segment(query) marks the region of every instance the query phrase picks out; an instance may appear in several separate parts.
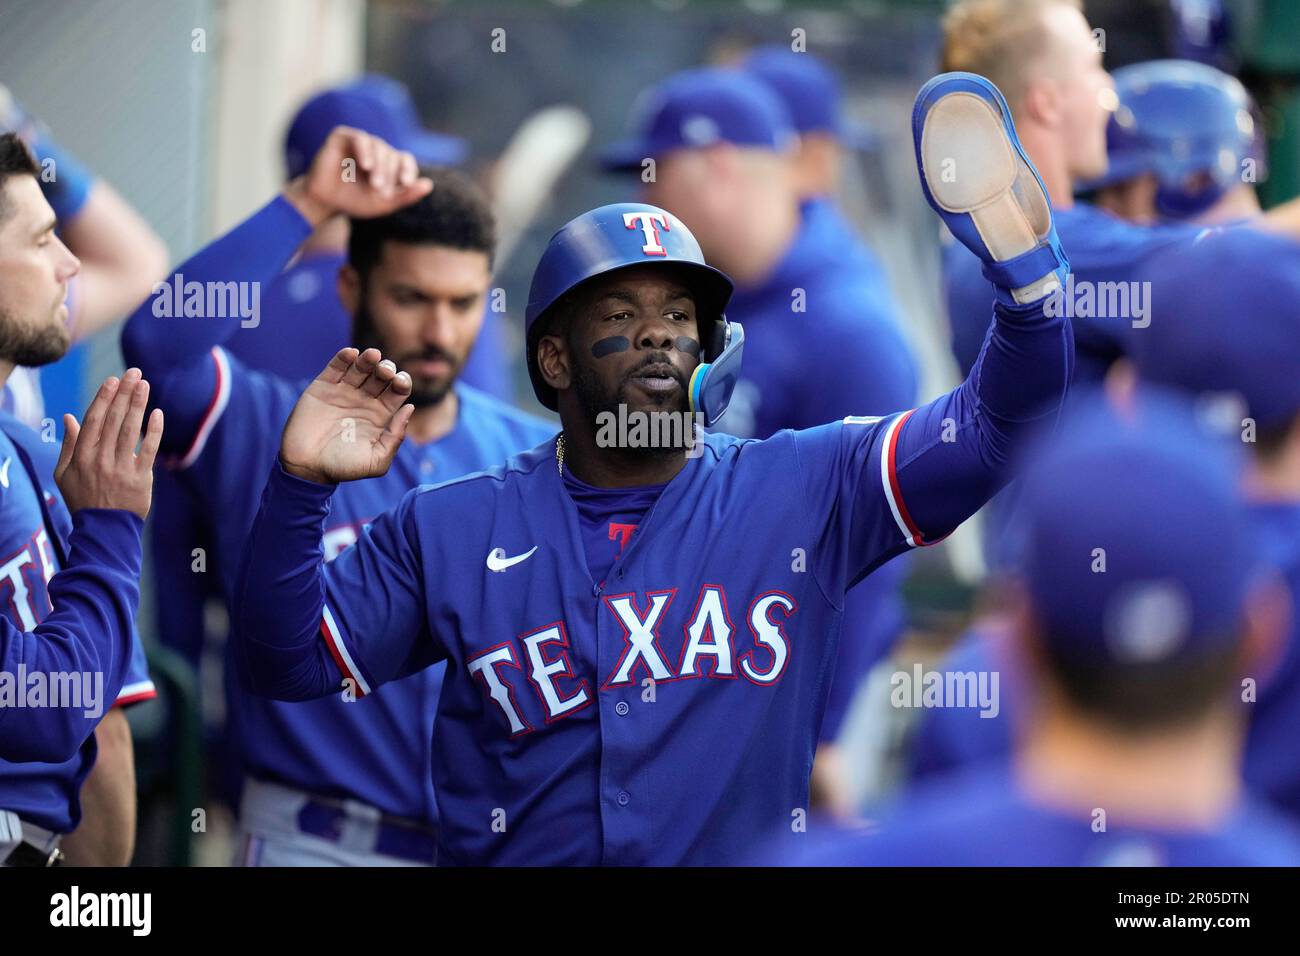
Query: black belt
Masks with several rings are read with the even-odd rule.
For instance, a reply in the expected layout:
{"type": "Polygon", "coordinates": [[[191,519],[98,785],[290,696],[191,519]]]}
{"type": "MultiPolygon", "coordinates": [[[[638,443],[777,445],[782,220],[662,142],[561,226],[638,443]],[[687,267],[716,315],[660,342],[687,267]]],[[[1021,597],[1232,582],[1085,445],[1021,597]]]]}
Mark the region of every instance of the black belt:
{"type": "Polygon", "coordinates": [[[61,850],[57,848],[50,851],[44,851],[29,843],[22,842],[14,849],[4,861],[4,867],[28,867],[43,868],[64,865],[64,856],[61,850]]]}

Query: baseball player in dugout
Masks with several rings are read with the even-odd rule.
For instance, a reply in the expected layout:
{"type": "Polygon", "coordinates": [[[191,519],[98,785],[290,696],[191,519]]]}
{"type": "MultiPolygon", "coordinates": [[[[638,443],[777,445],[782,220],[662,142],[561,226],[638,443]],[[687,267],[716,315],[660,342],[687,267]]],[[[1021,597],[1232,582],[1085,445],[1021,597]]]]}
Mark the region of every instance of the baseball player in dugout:
{"type": "MultiPolygon", "coordinates": [[[[554,434],[554,428],[458,381],[483,321],[491,278],[496,227],[484,196],[468,179],[447,169],[421,176],[414,156],[358,129],[340,126],[327,136],[310,166],[259,212],[176,268],[187,283],[273,283],[314,229],[347,215],[348,259],[337,275],[338,296],[351,318],[351,339],[363,349],[374,345],[404,364],[411,408],[407,441],[382,474],[344,486],[315,544],[331,559],[352,544],[374,517],[400,503],[406,490],[490,467],[554,434]],[[337,172],[348,157],[363,171],[362,183],[344,182],[337,172]]],[[[439,813],[433,787],[431,743],[444,667],[413,672],[372,699],[344,692],[309,704],[289,704],[247,696],[230,668],[228,732],[243,776],[237,861],[250,865],[430,865],[435,862],[439,813]]],[[[164,445],[176,479],[206,515],[216,515],[213,558],[223,597],[230,599],[261,491],[241,477],[270,470],[284,425],[304,383],[249,367],[224,347],[242,327],[239,315],[178,327],[158,305],[166,287],[142,303],[123,329],[122,350],[157,382],[150,401],[166,412],[170,425],[164,445]]],[[[190,542],[180,554],[164,552],[164,560],[188,567],[190,542]]],[[[340,427],[352,430],[347,411],[338,406],[340,427]]],[[[264,314],[263,326],[288,317],[264,314]]]]}
{"type": "MultiPolygon", "coordinates": [[[[743,367],[719,429],[741,437],[767,438],[782,428],[802,428],[851,415],[885,415],[912,407],[917,401],[917,372],[885,274],[874,256],[848,226],[828,195],[834,181],[828,170],[836,153],[828,147],[826,130],[839,130],[833,77],[808,54],[766,50],[751,55],[740,69],[712,68],[682,72],[646,92],[632,115],[632,137],[605,150],[605,169],[642,174],[641,197],[688,222],[705,258],[738,282],[726,310],[749,334],[743,367]],[[807,348],[811,331],[837,347],[825,350],[807,348]]],[[[908,569],[906,560],[896,560],[850,591],[845,602],[841,643],[821,733],[822,744],[814,770],[814,798],[844,816],[853,810],[835,741],[860,681],[900,638],[907,620],[899,591],[908,569]]]]}
{"type": "MultiPolygon", "coordinates": [[[[703,431],[721,419],[741,370],[745,330],[726,316],[733,280],[706,262],[698,242],[675,212],[640,202],[601,207],[572,220],[551,239],[534,273],[526,314],[528,368],[538,399],[560,414],[562,433],[486,472],[409,492],[332,562],[324,562],[320,545],[333,502],[349,484],[384,475],[397,457],[417,409],[414,375],[376,348],[341,350],[302,394],[290,415],[249,537],[235,592],[235,657],[252,692],[281,700],[384,693],[382,685],[448,662],[434,733],[440,864],[694,864],[734,862],[758,836],[806,814],[809,778],[848,589],[894,556],[941,539],[980,506],[1006,478],[1008,460],[1034,424],[1057,415],[1071,377],[1074,342],[1068,319],[1043,306],[1069,275],[1044,187],[1019,145],[1009,110],[997,88],[979,76],[950,72],[924,85],[913,108],[913,132],[923,193],[952,231],[985,264],[989,342],[967,380],[928,405],[883,417],[853,416],[759,440],[703,431]],[[687,422],[656,444],[637,420],[687,422]],[[967,171],[954,181],[940,172],[948,161],[967,171]]],[[[368,192],[420,190],[413,165],[364,165],[357,202],[378,203],[368,192]]]]}
{"type": "MultiPolygon", "coordinates": [[[[63,861],[83,865],[125,865],[131,858],[135,829],[135,784],[130,731],[121,709],[154,695],[136,630],[143,521],[150,506],[153,462],[162,434],[162,413],[151,414],[137,455],[149,388],[137,368],[103,382],[80,427],[71,415],[64,416],[65,436],[56,460],[54,445],[6,411],[0,414],[0,550],[6,555],[0,577],[8,597],[0,631],[0,866],[47,866],[63,861]],[[25,680],[25,675],[47,677],[45,684],[25,680]]],[[[81,264],[58,237],[56,214],[40,190],[40,165],[18,134],[0,134],[0,378],[7,379],[16,367],[37,368],[61,358],[69,346],[67,294],[81,264]]]]}

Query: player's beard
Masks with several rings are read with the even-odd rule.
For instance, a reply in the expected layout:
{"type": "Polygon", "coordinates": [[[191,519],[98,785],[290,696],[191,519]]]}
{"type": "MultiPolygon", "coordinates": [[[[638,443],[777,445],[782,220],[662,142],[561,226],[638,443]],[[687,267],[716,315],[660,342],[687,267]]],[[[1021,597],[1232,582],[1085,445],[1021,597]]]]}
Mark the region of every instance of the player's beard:
{"type": "MultiPolygon", "coordinates": [[[[594,433],[599,434],[602,414],[612,415],[618,422],[620,405],[626,408],[626,412],[659,413],[671,413],[686,416],[688,412],[686,385],[678,375],[679,389],[673,396],[665,396],[658,402],[646,407],[634,406],[628,397],[629,381],[634,371],[656,364],[671,364],[667,353],[658,353],[648,357],[632,370],[612,389],[603,384],[593,363],[575,362],[573,377],[574,392],[594,433]]],[[[637,447],[621,447],[617,450],[624,454],[649,458],[667,455],[678,455],[690,445],[686,430],[682,430],[683,441],[678,445],[663,444],[637,447]]]]}
{"type": "Polygon", "coordinates": [[[0,309],[0,358],[19,366],[36,367],[47,365],[62,358],[69,348],[71,337],[66,325],[57,318],[57,307],[55,313],[45,325],[34,327],[25,324],[10,312],[0,309]]]}
{"type": "Polygon", "coordinates": [[[360,350],[375,348],[396,364],[399,370],[404,370],[406,363],[423,360],[443,359],[449,364],[451,371],[443,378],[435,380],[408,372],[412,378],[412,391],[408,401],[418,409],[437,405],[444,400],[462,370],[465,359],[457,357],[441,349],[429,347],[419,352],[397,354],[383,338],[363,298],[353,318],[353,345],[360,350]]]}

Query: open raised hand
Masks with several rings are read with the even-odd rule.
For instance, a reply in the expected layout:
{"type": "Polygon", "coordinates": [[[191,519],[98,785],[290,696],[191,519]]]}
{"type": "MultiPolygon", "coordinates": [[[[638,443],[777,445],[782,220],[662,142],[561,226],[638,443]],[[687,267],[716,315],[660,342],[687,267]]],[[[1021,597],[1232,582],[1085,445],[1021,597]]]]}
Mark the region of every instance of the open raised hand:
{"type": "Polygon", "coordinates": [[[411,378],[373,348],[361,352],[351,347],[340,350],[300,397],[284,429],[280,453],[281,466],[292,474],[324,485],[385,475],[403,438],[414,407],[406,402],[412,390],[411,378]]]}
{"type": "Polygon", "coordinates": [[[141,430],[150,387],[137,368],[127,369],[120,381],[112,376],[102,384],[85,415],[82,426],[72,415],[64,415],[65,434],[54,478],[71,513],[86,507],[128,510],[145,519],[151,505],[153,466],[163,432],[163,412],[157,408],[150,416],[141,442],[141,430]]]}

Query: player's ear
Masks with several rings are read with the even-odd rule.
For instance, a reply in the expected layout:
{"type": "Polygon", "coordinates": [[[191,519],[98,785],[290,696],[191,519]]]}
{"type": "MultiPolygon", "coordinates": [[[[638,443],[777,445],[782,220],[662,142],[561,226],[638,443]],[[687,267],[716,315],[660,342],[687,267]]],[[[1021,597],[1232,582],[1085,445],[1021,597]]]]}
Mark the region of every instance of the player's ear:
{"type": "Polygon", "coordinates": [[[356,315],[360,307],[361,285],[359,273],[351,264],[346,262],[340,267],[337,277],[337,290],[340,301],[349,315],[356,315]]]}
{"type": "Polygon", "coordinates": [[[537,355],[538,367],[546,383],[558,392],[568,389],[572,383],[572,375],[571,356],[565,336],[551,333],[543,336],[538,340],[537,355]]]}
{"type": "Polygon", "coordinates": [[[1044,126],[1054,126],[1060,121],[1060,106],[1058,92],[1055,83],[1048,81],[1031,80],[1027,85],[1017,105],[1013,110],[1013,118],[1019,123],[1031,119],[1044,126]]]}

